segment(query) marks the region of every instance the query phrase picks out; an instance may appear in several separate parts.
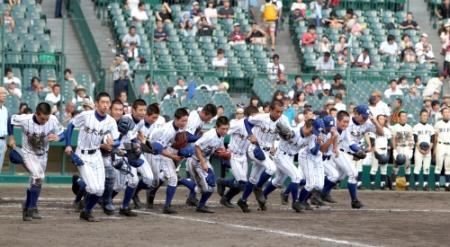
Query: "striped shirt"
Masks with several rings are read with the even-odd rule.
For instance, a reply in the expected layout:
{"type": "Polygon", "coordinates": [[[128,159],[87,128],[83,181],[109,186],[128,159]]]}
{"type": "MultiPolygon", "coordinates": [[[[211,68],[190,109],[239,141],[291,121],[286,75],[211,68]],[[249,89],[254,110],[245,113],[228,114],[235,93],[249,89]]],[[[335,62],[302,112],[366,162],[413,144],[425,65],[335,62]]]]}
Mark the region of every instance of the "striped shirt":
{"type": "MultiPolygon", "coordinates": [[[[223,148],[224,146],[224,138],[219,136],[216,129],[214,128],[206,132],[200,139],[195,142],[195,145],[199,147],[201,149],[204,156],[207,160],[218,148],[223,148]]],[[[195,159],[196,158],[198,156],[194,155],[195,159]]]]}
{"type": "Polygon", "coordinates": [[[186,130],[187,131],[191,134],[194,135],[196,134],[203,128],[204,124],[199,115],[198,111],[194,110],[195,111],[190,112],[188,119],[186,130]]]}
{"type": "Polygon", "coordinates": [[[273,144],[278,138],[278,134],[276,130],[276,124],[281,120],[285,126],[290,126],[286,116],[282,115],[280,118],[275,121],[271,120],[269,112],[264,114],[259,114],[248,118],[249,122],[254,125],[253,129],[253,133],[257,139],[260,146],[264,148],[271,148],[273,144]]]}
{"type": "Polygon", "coordinates": [[[284,153],[292,156],[298,153],[302,153],[306,154],[305,149],[308,153],[310,151],[309,150],[315,146],[315,141],[316,137],[313,135],[306,137],[301,134],[301,130],[297,132],[296,132],[294,137],[288,141],[281,139],[279,143],[278,150],[284,153]]]}
{"type": "Polygon", "coordinates": [[[248,136],[244,123],[244,119],[239,120],[234,119],[230,121],[230,128],[228,132],[229,135],[231,135],[231,140],[228,146],[228,150],[234,153],[241,154],[245,154],[250,144],[250,141],[248,140],[248,136]]]}

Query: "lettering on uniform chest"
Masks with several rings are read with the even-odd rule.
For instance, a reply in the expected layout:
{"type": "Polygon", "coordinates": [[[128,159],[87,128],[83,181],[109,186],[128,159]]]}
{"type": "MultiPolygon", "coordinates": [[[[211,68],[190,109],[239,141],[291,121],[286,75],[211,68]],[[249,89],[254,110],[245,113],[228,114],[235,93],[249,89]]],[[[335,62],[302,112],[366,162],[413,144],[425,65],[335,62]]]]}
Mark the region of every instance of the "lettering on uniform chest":
{"type": "Polygon", "coordinates": [[[432,132],[429,130],[420,130],[416,132],[418,133],[416,134],[421,135],[432,135],[432,132]]]}
{"type": "Polygon", "coordinates": [[[259,128],[261,129],[261,132],[270,134],[275,134],[276,132],[275,127],[272,128],[272,126],[267,126],[269,127],[263,127],[259,128]]]}
{"type": "Polygon", "coordinates": [[[439,128],[439,132],[442,133],[449,133],[450,131],[450,127],[442,127],[444,128],[439,128]]]}
{"type": "Polygon", "coordinates": [[[86,127],[85,126],[84,131],[89,134],[93,134],[98,136],[102,136],[106,135],[109,131],[99,130],[98,130],[94,128],[86,127]]]}

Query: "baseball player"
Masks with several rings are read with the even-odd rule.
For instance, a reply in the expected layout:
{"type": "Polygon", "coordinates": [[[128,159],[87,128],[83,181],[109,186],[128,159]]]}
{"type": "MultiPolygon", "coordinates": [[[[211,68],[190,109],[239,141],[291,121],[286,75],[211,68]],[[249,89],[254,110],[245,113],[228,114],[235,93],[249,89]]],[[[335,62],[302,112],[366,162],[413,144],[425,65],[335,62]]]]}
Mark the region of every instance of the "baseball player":
{"type": "MultiPolygon", "coordinates": [[[[152,156],[152,163],[158,164],[165,180],[167,180],[166,197],[163,213],[168,214],[175,214],[178,212],[171,207],[172,200],[175,194],[178,182],[178,177],[176,171],[176,164],[182,160],[182,157],[178,155],[178,151],[172,147],[176,134],[180,132],[184,132],[188,121],[189,113],[185,108],[180,108],[175,111],[174,120],[173,120],[166,123],[152,133],[151,137],[151,141],[160,143],[164,148],[161,154],[152,156]]],[[[148,206],[152,207],[154,199],[158,186],[149,191],[148,206]]]]}
{"type": "Polygon", "coordinates": [[[261,210],[265,210],[265,199],[262,193],[262,187],[276,171],[276,167],[271,157],[275,152],[274,142],[278,139],[278,134],[276,130],[276,124],[281,120],[284,126],[289,126],[288,119],[283,115],[283,103],[275,100],[270,104],[270,113],[260,114],[245,119],[246,128],[249,136],[249,140],[253,143],[249,148],[248,153],[249,157],[253,162],[253,164],[249,179],[244,189],[242,196],[238,202],[238,205],[243,212],[250,212],[248,207],[247,200],[253,189],[258,203],[261,210]]]}
{"type": "Polygon", "coordinates": [[[200,213],[215,213],[205,206],[207,201],[214,191],[215,183],[215,177],[213,169],[209,161],[210,156],[218,149],[220,148],[224,149],[224,137],[227,133],[229,128],[229,122],[227,117],[222,116],[217,119],[215,127],[207,132],[195,142],[195,154],[187,160],[188,169],[197,186],[198,190],[200,191],[201,195],[196,211],[200,213]]]}
{"type": "Polygon", "coordinates": [[[445,107],[441,109],[442,119],[435,124],[435,146],[434,153],[436,158],[435,177],[435,190],[439,188],[439,180],[442,168],[443,166],[445,170],[445,187],[446,191],[450,191],[450,121],[449,123],[450,117],[450,112],[449,108],[445,107]]]}
{"type": "Polygon", "coordinates": [[[392,178],[392,187],[395,188],[396,175],[397,175],[400,166],[405,165],[406,189],[407,190],[410,184],[411,164],[411,159],[413,154],[414,142],[413,130],[411,126],[407,122],[407,113],[402,109],[398,114],[399,118],[399,122],[392,127],[392,140],[393,152],[394,164],[392,178]]]}
{"type": "Polygon", "coordinates": [[[423,188],[425,191],[429,191],[428,181],[430,169],[431,159],[431,151],[434,143],[435,137],[435,130],[432,125],[428,124],[429,114],[425,109],[420,112],[420,122],[416,124],[413,128],[414,140],[416,144],[415,147],[415,165],[414,172],[415,188],[417,191],[419,184],[419,174],[423,166],[423,188]]]}
{"type": "Polygon", "coordinates": [[[78,115],[68,124],[65,137],[66,144],[65,153],[73,157],[83,180],[86,184],[86,194],[85,199],[86,203],[83,211],[80,212],[80,219],[90,222],[94,222],[98,220],[92,215],[92,210],[100,197],[103,196],[105,180],[105,171],[101,154],[99,150],[103,140],[106,139],[110,142],[119,138],[119,134],[115,120],[107,114],[111,104],[111,100],[109,94],[102,92],[97,95],[95,102],[96,106],[96,110],[87,111],[83,112],[78,115]],[[71,146],[71,140],[74,127],[80,128],[76,152],[74,153],[71,146]]]}
{"type": "MultiPolygon", "coordinates": [[[[339,150],[335,149],[336,152],[331,155],[331,162],[335,165],[327,167],[327,179],[325,182],[321,197],[323,201],[331,202],[336,201],[329,196],[331,191],[337,182],[343,179],[347,176],[348,178],[347,186],[351,199],[351,207],[357,209],[363,207],[362,202],[358,199],[357,192],[357,177],[358,173],[356,167],[351,162],[353,156],[363,158],[365,153],[353,138],[349,128],[350,122],[356,120],[351,118],[349,113],[345,111],[339,111],[337,115],[336,129],[338,134],[335,145],[339,148],[339,150]]],[[[359,108],[355,115],[360,121],[359,116],[365,119],[369,117],[368,108],[365,112],[364,106],[358,106],[359,108]]]]}
{"type": "Polygon", "coordinates": [[[377,116],[377,120],[379,124],[383,126],[383,131],[384,135],[378,135],[374,132],[370,132],[370,137],[371,145],[373,148],[373,154],[372,158],[371,163],[370,177],[371,189],[375,189],[375,176],[380,168],[380,188],[384,191],[387,181],[387,165],[389,161],[389,153],[391,145],[391,141],[392,135],[390,130],[387,126],[387,116],[382,114],[377,116]]]}
{"type": "Polygon", "coordinates": [[[30,174],[30,183],[26,193],[26,200],[23,209],[23,221],[29,221],[42,218],[39,214],[37,207],[37,203],[40,193],[45,175],[45,171],[47,164],[49,146],[49,142],[59,141],[64,138],[64,131],[57,118],[51,114],[51,108],[48,103],[42,102],[37,105],[35,114],[13,115],[9,119],[8,124],[9,146],[16,150],[16,145],[13,133],[13,126],[19,126],[22,130],[22,157],[24,166],[30,174]]]}
{"type": "Polygon", "coordinates": [[[308,193],[315,187],[322,189],[321,182],[323,185],[323,166],[320,172],[320,164],[315,164],[312,156],[318,155],[320,146],[316,147],[316,137],[319,135],[321,126],[321,119],[315,120],[310,119],[306,121],[299,131],[293,132],[293,137],[290,139],[281,139],[274,157],[274,161],[277,167],[277,169],[274,177],[267,185],[263,192],[265,198],[278,187],[281,187],[288,176],[291,180],[288,189],[292,196],[292,209],[299,213],[305,206],[308,193]],[[302,197],[299,197],[298,194],[300,183],[304,178],[306,181],[305,189],[302,189],[302,197]],[[299,167],[294,166],[294,155],[299,153],[299,167]],[[308,173],[303,176],[304,172],[308,173]],[[322,173],[322,177],[318,175],[322,173]]]}
{"type": "MultiPolygon", "coordinates": [[[[231,136],[231,140],[228,146],[228,149],[231,153],[230,166],[231,164],[231,171],[233,175],[233,179],[218,179],[217,184],[217,191],[222,197],[220,203],[226,207],[231,208],[235,207],[231,203],[232,198],[242,191],[244,190],[245,185],[248,181],[247,177],[248,167],[247,151],[250,144],[249,137],[244,124],[244,119],[234,119],[230,121],[230,128],[227,134],[231,136]],[[229,187],[229,191],[225,192],[225,187],[229,187]]],[[[254,116],[259,112],[258,108],[253,106],[248,106],[245,110],[246,117],[254,116]]]]}
{"type": "MultiPolygon", "coordinates": [[[[160,111],[159,106],[155,103],[147,106],[146,115],[144,118],[144,124],[140,131],[146,139],[150,139],[152,134],[156,129],[161,127],[165,123],[160,120],[160,111]]],[[[155,188],[159,186],[161,181],[160,174],[161,170],[158,163],[152,162],[152,158],[153,154],[149,153],[144,153],[144,156],[147,162],[150,164],[152,171],[154,177],[152,186],[155,188]]],[[[138,186],[133,197],[133,201],[136,208],[141,208],[141,204],[139,199],[138,194],[144,187],[142,186],[138,186]]],[[[148,194],[153,190],[148,189],[147,192],[147,207],[149,204],[149,199],[151,195],[148,194]]]]}
{"type": "MultiPolygon", "coordinates": [[[[217,114],[217,107],[213,104],[207,104],[200,110],[195,110],[190,112],[186,129],[188,135],[189,143],[192,143],[199,139],[202,134],[202,130],[203,126],[211,121],[217,114]]],[[[195,187],[195,183],[192,179],[188,177],[189,178],[183,178],[179,180],[179,184],[186,186],[190,191],[188,196],[185,203],[189,206],[198,206],[198,201],[196,197],[195,187]]],[[[187,171],[187,172],[189,176],[189,171],[187,171]]]]}

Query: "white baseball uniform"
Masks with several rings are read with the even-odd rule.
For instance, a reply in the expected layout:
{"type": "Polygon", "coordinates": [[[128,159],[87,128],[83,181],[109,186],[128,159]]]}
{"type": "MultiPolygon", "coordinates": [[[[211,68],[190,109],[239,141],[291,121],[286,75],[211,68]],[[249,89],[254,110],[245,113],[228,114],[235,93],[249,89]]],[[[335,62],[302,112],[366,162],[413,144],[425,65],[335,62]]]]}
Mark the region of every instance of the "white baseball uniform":
{"type": "Polygon", "coordinates": [[[46,123],[42,125],[38,123],[34,114],[28,114],[24,115],[11,115],[11,124],[20,127],[22,130],[22,149],[24,165],[30,173],[30,185],[34,184],[39,185],[43,182],[45,176],[45,172],[47,164],[49,146],[48,135],[53,134],[61,135],[64,131],[62,126],[54,115],[50,115],[49,119],[46,123]]]}
{"type": "MultiPolygon", "coordinates": [[[[435,132],[437,136],[436,153],[436,161],[435,174],[440,174],[443,166],[444,166],[446,175],[450,175],[450,121],[439,120],[435,125],[435,132]]],[[[445,185],[448,186],[448,184],[445,185]]]]}
{"type": "Polygon", "coordinates": [[[415,163],[414,174],[419,175],[423,166],[423,173],[427,176],[429,172],[431,161],[431,149],[432,145],[431,138],[435,133],[435,129],[431,125],[427,123],[423,124],[424,123],[417,123],[413,128],[413,133],[417,139],[415,151],[415,163]],[[429,144],[430,148],[429,152],[425,155],[420,152],[418,146],[423,142],[429,144]]]}
{"type": "MultiPolygon", "coordinates": [[[[391,127],[392,133],[393,138],[395,138],[396,147],[393,151],[393,158],[396,159],[397,155],[401,154],[405,155],[406,159],[405,168],[405,174],[408,175],[411,173],[411,166],[410,161],[412,157],[414,144],[413,131],[412,127],[408,124],[402,125],[398,123],[391,127]]],[[[394,169],[395,174],[397,173],[398,167],[395,166],[394,169]]],[[[409,181],[409,176],[407,176],[407,181],[409,181]]]]}
{"type": "MultiPolygon", "coordinates": [[[[322,160],[322,155],[320,151],[316,154],[314,154],[310,151],[316,146],[316,138],[315,134],[310,136],[302,139],[304,139],[299,146],[299,151],[298,160],[299,164],[298,168],[302,173],[305,177],[306,183],[304,188],[308,191],[315,189],[321,191],[324,185],[324,176],[325,176],[323,163],[322,160]]],[[[300,136],[301,139],[301,133],[300,136]]]]}
{"type": "Polygon", "coordinates": [[[79,166],[78,169],[82,178],[86,184],[86,191],[91,194],[94,194],[98,196],[102,196],[104,190],[105,176],[105,171],[102,156],[99,149],[103,139],[109,134],[115,139],[119,138],[116,121],[109,115],[102,117],[93,110],[82,112],[70,121],[76,128],[80,128],[76,153],[82,160],[84,162],[84,166],[79,166]]]}
{"type": "MultiPolygon", "coordinates": [[[[349,124],[349,125],[346,130],[351,136],[352,140],[356,142],[357,143],[363,140],[366,133],[372,132],[376,132],[375,127],[372,122],[371,123],[369,119],[363,124],[358,124],[352,117],[349,124]]],[[[364,160],[362,159],[356,161],[355,159],[354,161],[352,155],[351,155],[347,153],[343,154],[346,155],[348,160],[356,167],[357,171],[358,172],[362,172],[363,168],[363,164],[364,160]]]]}
{"type": "MultiPolygon", "coordinates": [[[[333,145],[335,144],[331,144],[325,152],[322,152],[322,158],[325,176],[332,182],[335,183],[337,182],[340,176],[339,172],[336,167],[335,163],[333,162],[331,158],[333,154],[333,145]]],[[[325,144],[332,136],[333,135],[329,132],[330,133],[322,133],[323,141],[325,144]]]]}
{"type": "MultiPolygon", "coordinates": [[[[383,135],[378,135],[378,134],[374,132],[370,132],[369,135],[371,139],[374,139],[374,152],[376,152],[381,155],[388,155],[389,150],[389,141],[392,137],[392,134],[389,128],[385,127],[383,129],[383,135]]],[[[375,176],[377,172],[380,167],[380,174],[382,175],[386,175],[387,173],[387,164],[385,165],[379,166],[379,162],[378,161],[375,157],[376,156],[372,155],[371,166],[370,174],[375,176]]],[[[381,181],[382,183],[385,181],[381,181]]]]}
{"type": "MultiPolygon", "coordinates": [[[[338,140],[338,145],[340,152],[338,156],[334,154],[331,155],[331,159],[339,173],[337,181],[341,180],[348,176],[348,183],[356,184],[357,180],[358,172],[355,165],[352,162],[351,154],[350,156],[351,151],[350,146],[358,144],[354,141],[349,129],[344,130],[338,130],[339,137],[338,140]]],[[[334,182],[336,181],[332,181],[330,178],[330,181],[334,182]]]]}
{"type": "Polygon", "coordinates": [[[287,118],[283,115],[275,121],[272,120],[269,113],[265,113],[263,114],[259,114],[248,118],[249,123],[254,125],[252,131],[258,142],[265,156],[265,160],[261,161],[255,158],[253,152],[256,147],[254,144],[250,145],[248,152],[249,157],[253,161],[253,165],[249,180],[252,184],[256,184],[258,179],[263,172],[265,172],[270,175],[274,174],[276,170],[276,167],[271,157],[270,150],[273,146],[274,142],[278,139],[278,134],[276,130],[276,125],[280,120],[286,126],[290,126],[287,118]]]}
{"type": "MultiPolygon", "coordinates": [[[[159,166],[159,162],[152,162],[153,158],[154,155],[149,153],[143,153],[143,155],[148,164],[150,164],[154,179],[153,180],[153,184],[155,188],[159,184],[159,179],[163,179],[162,178],[161,168],[159,166]]],[[[159,121],[159,119],[154,123],[152,124],[145,122],[140,131],[145,136],[147,140],[150,140],[152,134],[156,129],[161,128],[164,124],[164,122],[159,121]]]]}
{"type": "Polygon", "coordinates": [[[202,121],[197,110],[192,110],[189,115],[187,125],[185,130],[194,135],[199,133],[199,132],[203,127],[205,123],[202,121]]]}
{"type": "Polygon", "coordinates": [[[231,157],[230,161],[231,167],[231,171],[236,181],[240,181],[247,182],[248,162],[246,153],[249,147],[250,143],[243,119],[238,120],[234,119],[230,121],[230,127],[228,133],[231,137],[228,149],[231,153],[231,157]]]}
{"type": "MultiPolygon", "coordinates": [[[[208,168],[213,169],[209,161],[211,155],[219,148],[224,148],[224,138],[219,136],[215,128],[208,131],[199,139],[195,142],[195,146],[201,149],[206,162],[208,166],[208,168]]],[[[201,168],[200,163],[196,155],[194,155],[187,159],[187,166],[190,173],[192,177],[195,181],[200,193],[212,192],[214,191],[214,187],[208,184],[206,180],[208,173],[201,168]]]]}

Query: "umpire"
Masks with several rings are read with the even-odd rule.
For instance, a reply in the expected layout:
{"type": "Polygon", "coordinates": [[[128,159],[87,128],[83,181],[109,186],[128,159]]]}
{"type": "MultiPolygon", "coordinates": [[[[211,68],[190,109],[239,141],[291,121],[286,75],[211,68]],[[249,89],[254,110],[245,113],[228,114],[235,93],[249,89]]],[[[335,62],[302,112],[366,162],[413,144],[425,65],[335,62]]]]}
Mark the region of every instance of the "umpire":
{"type": "Polygon", "coordinates": [[[110,69],[113,73],[114,87],[114,98],[118,98],[119,92],[124,91],[128,92],[129,77],[130,71],[128,63],[125,60],[125,58],[123,54],[118,54],[114,59],[110,69]]]}

